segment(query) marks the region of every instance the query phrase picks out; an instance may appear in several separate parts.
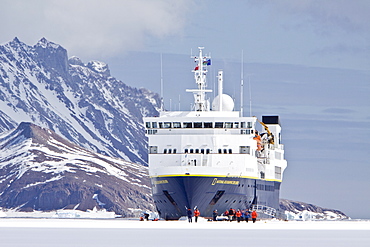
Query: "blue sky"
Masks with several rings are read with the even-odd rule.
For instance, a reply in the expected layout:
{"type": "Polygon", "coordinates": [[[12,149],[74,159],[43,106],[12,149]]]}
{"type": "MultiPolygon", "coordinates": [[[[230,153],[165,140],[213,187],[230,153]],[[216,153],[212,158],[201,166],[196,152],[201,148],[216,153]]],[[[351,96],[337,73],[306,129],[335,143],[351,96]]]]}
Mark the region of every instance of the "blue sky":
{"type": "Polygon", "coordinates": [[[370,162],[368,157],[370,150],[370,1],[364,0],[317,0],[241,1],[202,0],[198,1],[182,0],[177,1],[165,0],[86,1],[82,0],[70,1],[43,0],[25,1],[1,0],[0,19],[0,43],[6,43],[16,36],[22,41],[31,45],[44,37],[66,48],[70,56],[76,55],[84,61],[99,60],[108,63],[114,76],[132,86],[148,88],[160,93],[160,54],[163,54],[164,95],[166,108],[178,109],[178,97],[181,95],[181,109],[187,109],[193,96],[184,92],[185,88],[194,88],[190,51],[196,52],[198,46],[205,46],[205,53],[211,53],[213,63],[208,83],[212,88],[217,69],[223,69],[225,74],[226,92],[235,98],[237,110],[240,108],[239,86],[241,71],[241,54],[244,54],[245,109],[249,109],[248,84],[250,79],[252,102],[252,115],[277,114],[281,116],[288,166],[282,188],[282,197],[315,204],[324,207],[339,209],[354,218],[370,218],[370,162]]]}

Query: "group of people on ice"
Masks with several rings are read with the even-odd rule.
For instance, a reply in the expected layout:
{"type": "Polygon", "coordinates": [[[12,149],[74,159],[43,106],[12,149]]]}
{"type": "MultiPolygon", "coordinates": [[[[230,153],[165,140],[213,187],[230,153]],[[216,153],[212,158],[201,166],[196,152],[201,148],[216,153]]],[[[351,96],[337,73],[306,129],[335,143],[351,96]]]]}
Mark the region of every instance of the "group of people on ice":
{"type": "Polygon", "coordinates": [[[257,219],[258,215],[258,214],[254,209],[251,213],[248,209],[244,210],[239,210],[241,209],[236,210],[232,208],[228,209],[230,210],[226,210],[223,214],[225,216],[227,216],[229,221],[231,222],[236,220],[239,224],[241,220],[242,221],[246,221],[248,224],[250,218],[251,220],[252,218],[252,222],[255,223],[257,219]]]}
{"type": "MultiPolygon", "coordinates": [[[[241,209],[236,210],[232,208],[228,209],[230,210],[226,210],[223,214],[223,216],[227,216],[229,221],[231,222],[236,220],[239,224],[241,221],[245,221],[248,223],[250,218],[254,224],[257,220],[258,214],[254,209],[251,213],[248,209],[244,210],[239,210],[241,209]]],[[[189,208],[187,210],[188,222],[192,224],[193,211],[189,208]]],[[[195,208],[194,213],[195,222],[197,223],[200,212],[198,208],[195,208]]],[[[217,221],[218,214],[217,210],[214,210],[212,215],[212,219],[213,221],[217,221]]]]}

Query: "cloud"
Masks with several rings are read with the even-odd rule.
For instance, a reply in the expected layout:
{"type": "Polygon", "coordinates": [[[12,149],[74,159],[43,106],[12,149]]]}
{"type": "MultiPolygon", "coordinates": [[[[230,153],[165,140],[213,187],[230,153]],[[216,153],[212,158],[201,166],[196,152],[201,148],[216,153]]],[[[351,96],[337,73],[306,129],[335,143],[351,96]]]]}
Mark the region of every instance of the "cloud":
{"type": "Polygon", "coordinates": [[[264,3],[257,3],[260,1],[253,0],[252,2],[259,4],[269,4],[272,8],[272,12],[276,15],[284,15],[288,14],[304,21],[304,24],[309,24],[313,25],[316,31],[324,33],[331,32],[335,30],[340,30],[348,32],[356,32],[367,33],[370,28],[370,1],[366,0],[358,0],[354,1],[342,0],[298,0],[300,1],[292,0],[282,0],[276,1],[272,0],[266,1],[261,1],[264,3]]]}
{"type": "Polygon", "coordinates": [[[170,35],[180,35],[192,5],[191,1],[181,0],[174,1],[170,0],[107,0],[103,1],[93,0],[46,0],[22,1],[4,0],[0,11],[0,15],[2,39],[7,39],[0,41],[4,43],[11,40],[16,36],[26,43],[33,44],[38,40],[43,37],[60,44],[69,50],[69,55],[85,55],[102,57],[112,55],[116,53],[134,49],[139,49],[145,45],[147,41],[154,37],[160,39],[170,35]]]}

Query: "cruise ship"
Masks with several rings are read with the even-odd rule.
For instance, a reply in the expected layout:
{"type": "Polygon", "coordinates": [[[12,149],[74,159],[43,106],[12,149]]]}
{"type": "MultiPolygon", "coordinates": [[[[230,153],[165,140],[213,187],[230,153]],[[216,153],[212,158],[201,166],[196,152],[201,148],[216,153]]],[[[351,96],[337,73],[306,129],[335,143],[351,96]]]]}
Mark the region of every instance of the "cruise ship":
{"type": "Polygon", "coordinates": [[[243,117],[241,112],[235,111],[233,99],[228,95],[223,93],[223,71],[218,71],[218,94],[211,103],[206,94],[213,91],[206,88],[206,83],[208,68],[211,64],[211,57],[203,54],[203,47],[199,47],[199,56],[192,56],[196,64],[192,70],[197,88],[185,90],[194,94],[194,103],[190,111],[161,111],[158,117],[144,117],[145,129],[148,140],[148,152],[149,174],[151,181],[154,201],[160,217],[166,220],[176,220],[186,215],[187,208],[199,208],[202,217],[210,217],[215,209],[220,214],[231,208],[243,210],[256,210],[268,217],[275,217],[279,206],[279,192],[287,162],[284,158],[284,147],[281,141],[281,127],[279,117],[275,115],[262,116],[261,122],[256,116],[243,117]]]}

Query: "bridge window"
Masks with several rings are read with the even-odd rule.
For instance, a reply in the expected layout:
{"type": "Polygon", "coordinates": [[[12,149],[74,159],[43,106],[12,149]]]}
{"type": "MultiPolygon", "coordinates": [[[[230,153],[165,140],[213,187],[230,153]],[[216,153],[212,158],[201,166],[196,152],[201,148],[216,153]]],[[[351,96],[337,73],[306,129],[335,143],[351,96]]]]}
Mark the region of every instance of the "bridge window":
{"type": "Polygon", "coordinates": [[[161,122],[159,122],[159,128],[163,128],[163,123],[161,122]]]}
{"type": "Polygon", "coordinates": [[[199,149],[195,149],[195,153],[199,153],[199,149]]]}
{"type": "Polygon", "coordinates": [[[184,128],[192,128],[192,122],[184,122],[183,125],[184,128]]]}
{"type": "Polygon", "coordinates": [[[210,149],[206,149],[206,154],[209,154],[210,153],[210,149]]]}
{"type": "Polygon", "coordinates": [[[171,128],[171,124],[172,126],[171,122],[164,122],[163,124],[163,128],[171,128]]]}
{"type": "Polygon", "coordinates": [[[202,122],[194,122],[194,128],[202,128],[202,122]]]}
{"type": "Polygon", "coordinates": [[[233,123],[231,122],[226,122],[225,124],[225,128],[233,128],[233,123]]]}
{"type": "Polygon", "coordinates": [[[213,126],[212,122],[204,122],[204,128],[212,128],[212,124],[213,126]]]}
{"type": "Polygon", "coordinates": [[[177,153],[177,149],[173,149],[173,153],[176,154],[177,153]]]}
{"type": "Polygon", "coordinates": [[[201,153],[204,154],[204,149],[201,149],[201,153]]]}
{"type": "Polygon", "coordinates": [[[169,149],[168,152],[170,155],[172,153],[172,149],[169,149]]]}
{"type": "Polygon", "coordinates": [[[239,122],[234,122],[234,128],[239,128],[239,122]]]}
{"type": "Polygon", "coordinates": [[[223,153],[226,154],[227,154],[227,149],[223,149],[223,153]]]}
{"type": "Polygon", "coordinates": [[[145,124],[146,128],[151,128],[150,122],[146,122],[145,124]]]}
{"type": "Polygon", "coordinates": [[[215,128],[223,128],[223,122],[215,122],[215,128]]]}
{"type": "Polygon", "coordinates": [[[185,148],[184,153],[188,153],[188,149],[186,149],[185,148]]]}
{"type": "Polygon", "coordinates": [[[167,149],[164,149],[164,152],[162,153],[166,154],[167,153],[167,149]]]}
{"type": "Polygon", "coordinates": [[[221,154],[222,152],[222,150],[220,149],[218,149],[218,153],[221,154]]]}
{"type": "Polygon", "coordinates": [[[173,122],[173,128],[181,128],[181,123],[179,122],[173,122]]]}
{"type": "Polygon", "coordinates": [[[157,148],[158,150],[157,146],[150,146],[149,149],[149,153],[154,154],[158,153],[157,152],[157,148]]]}
{"type": "Polygon", "coordinates": [[[194,153],[194,150],[192,149],[190,149],[190,153],[194,153]]]}
{"type": "Polygon", "coordinates": [[[241,123],[241,128],[246,128],[246,122],[241,122],[240,125],[241,123]]]}
{"type": "Polygon", "coordinates": [[[157,123],[158,122],[152,122],[152,128],[158,128],[157,123]]]}
{"type": "Polygon", "coordinates": [[[227,150],[229,151],[229,154],[232,154],[232,149],[227,150]]]}

